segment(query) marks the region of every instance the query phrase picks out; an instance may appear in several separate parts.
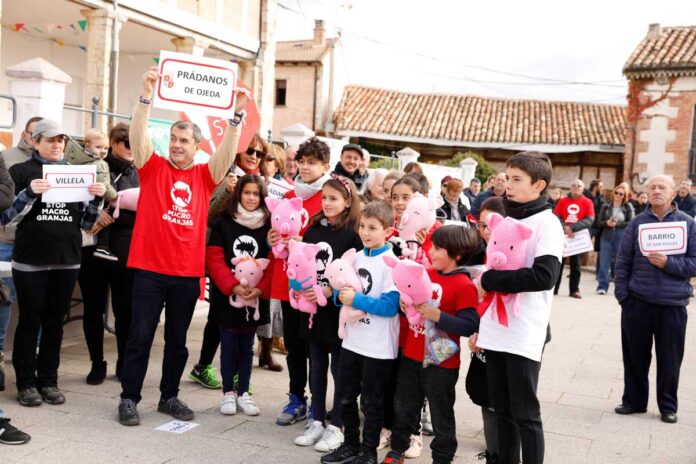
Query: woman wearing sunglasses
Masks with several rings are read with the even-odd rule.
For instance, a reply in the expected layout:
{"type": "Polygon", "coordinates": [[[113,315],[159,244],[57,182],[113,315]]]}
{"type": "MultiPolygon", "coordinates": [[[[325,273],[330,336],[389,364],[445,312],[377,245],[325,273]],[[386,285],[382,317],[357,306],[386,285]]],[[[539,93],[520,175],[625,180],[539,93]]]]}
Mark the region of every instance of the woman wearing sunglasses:
{"type": "Polygon", "coordinates": [[[601,295],[606,295],[609,287],[609,275],[620,245],[624,230],[629,222],[634,216],[634,208],[628,200],[629,192],[628,184],[623,183],[614,188],[611,202],[604,204],[600,210],[598,217],[598,223],[602,233],[600,238],[601,242],[599,256],[599,266],[597,274],[598,285],[597,289],[597,293],[601,295]]]}
{"type": "Polygon", "coordinates": [[[268,148],[267,153],[264,159],[265,169],[269,176],[282,181],[285,177],[285,153],[284,149],[277,145],[273,144],[268,144],[268,148]]]}
{"type": "Polygon", "coordinates": [[[266,170],[266,166],[263,162],[268,152],[268,147],[264,139],[255,133],[251,142],[246,150],[238,154],[235,158],[235,166],[234,173],[239,177],[248,174],[255,174],[260,175],[265,179],[269,176],[266,170]]]}

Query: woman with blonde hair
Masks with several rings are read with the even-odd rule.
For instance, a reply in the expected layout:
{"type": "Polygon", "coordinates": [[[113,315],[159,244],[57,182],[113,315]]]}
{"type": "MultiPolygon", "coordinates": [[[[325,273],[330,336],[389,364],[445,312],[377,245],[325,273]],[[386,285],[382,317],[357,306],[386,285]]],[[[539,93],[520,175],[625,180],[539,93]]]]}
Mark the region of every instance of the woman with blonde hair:
{"type": "Polygon", "coordinates": [[[272,177],[278,180],[282,180],[285,176],[285,162],[286,162],[284,149],[275,144],[268,144],[266,156],[263,162],[269,177],[272,177]]]}
{"type": "Polygon", "coordinates": [[[634,216],[634,209],[630,202],[628,202],[629,188],[626,183],[621,183],[613,189],[611,202],[603,204],[597,217],[599,227],[602,231],[600,238],[601,242],[599,256],[599,265],[597,275],[598,284],[597,293],[601,295],[606,295],[609,287],[609,273],[619,249],[623,233],[627,225],[634,216]]]}

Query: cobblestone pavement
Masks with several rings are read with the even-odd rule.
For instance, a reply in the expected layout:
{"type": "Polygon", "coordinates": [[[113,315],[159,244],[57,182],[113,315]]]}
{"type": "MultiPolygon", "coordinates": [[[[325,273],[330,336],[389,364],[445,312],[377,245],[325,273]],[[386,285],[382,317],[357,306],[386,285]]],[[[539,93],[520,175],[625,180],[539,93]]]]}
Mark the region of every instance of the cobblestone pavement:
{"type": "MultiPolygon", "coordinates": [[[[286,398],[287,375],[254,368],[252,379],[254,396],[263,414],[256,417],[219,415],[217,405],[222,393],[205,389],[187,380],[182,381],[180,397],[194,409],[199,426],[182,435],[154,430],[171,419],[156,411],[162,351],[162,326],[159,330],[140,406],[142,426],[128,428],[117,424],[116,415],[120,385],[109,377],[102,386],[90,386],[83,382],[91,364],[77,323],[72,323],[64,342],[59,382],[67,397],[65,405],[22,408],[15,400],[14,374],[8,363],[9,387],[0,394],[0,403],[15,424],[32,435],[31,443],[21,446],[0,446],[0,462],[5,463],[288,463],[319,463],[319,453],[294,445],[293,439],[303,431],[303,423],[281,428],[273,423],[286,398]]],[[[620,310],[613,296],[595,296],[593,276],[585,272],[582,277],[583,300],[567,297],[566,280],[560,296],[555,298],[552,319],[553,339],[545,350],[539,389],[546,440],[546,462],[563,464],[584,463],[696,463],[696,329],[693,322],[689,325],[679,393],[679,423],[672,425],[661,423],[654,397],[654,365],[651,375],[651,399],[647,413],[628,417],[616,415],[612,410],[621,400],[623,374],[620,345],[620,310]]],[[[463,361],[456,411],[459,446],[455,463],[476,463],[475,455],[484,449],[480,409],[471,403],[463,387],[468,361],[463,361]]],[[[189,339],[190,356],[186,375],[197,358],[208,306],[202,302],[196,312],[189,339]]],[[[115,338],[107,335],[106,349],[110,377],[115,363],[115,338]]],[[[421,458],[407,461],[414,463],[431,463],[428,438],[421,458]]]]}

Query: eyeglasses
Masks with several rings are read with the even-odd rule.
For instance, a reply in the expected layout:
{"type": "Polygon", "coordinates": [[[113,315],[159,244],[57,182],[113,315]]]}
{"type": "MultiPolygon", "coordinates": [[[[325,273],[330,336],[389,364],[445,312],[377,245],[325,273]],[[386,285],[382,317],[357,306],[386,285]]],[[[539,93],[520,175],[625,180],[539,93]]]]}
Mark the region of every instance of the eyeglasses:
{"type": "Polygon", "coordinates": [[[618,191],[616,191],[615,190],[614,195],[620,196],[624,196],[624,192],[618,191]]]}
{"type": "Polygon", "coordinates": [[[265,158],[265,162],[275,162],[275,157],[269,156],[265,158]]]}
{"type": "Polygon", "coordinates": [[[253,148],[250,147],[246,149],[245,153],[249,156],[255,156],[258,158],[263,158],[265,155],[266,154],[262,151],[253,149],[253,148]]]}
{"type": "Polygon", "coordinates": [[[117,142],[112,142],[115,143],[123,143],[125,148],[129,150],[131,149],[130,144],[128,139],[124,140],[121,140],[117,142]]]}
{"type": "Polygon", "coordinates": [[[581,184],[572,184],[571,187],[583,187],[583,185],[581,184]]]}
{"type": "Polygon", "coordinates": [[[476,229],[480,231],[490,230],[486,223],[479,222],[477,223],[476,224],[476,229]]]}

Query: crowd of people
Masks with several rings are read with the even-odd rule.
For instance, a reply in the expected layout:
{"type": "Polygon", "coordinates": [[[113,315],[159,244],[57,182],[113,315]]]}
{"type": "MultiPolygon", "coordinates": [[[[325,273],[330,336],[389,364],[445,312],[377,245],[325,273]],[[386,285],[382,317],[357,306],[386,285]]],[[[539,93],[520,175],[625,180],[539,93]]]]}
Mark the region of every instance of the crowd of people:
{"type": "MultiPolygon", "coordinates": [[[[5,388],[2,353],[10,308],[15,298],[19,309],[12,356],[19,404],[29,407],[66,402],[58,377],[63,326],[75,285],[79,283],[84,305],[83,327],[91,362],[86,383],[99,386],[109,371],[104,355],[104,317],[110,292],[118,351],[114,372],[123,387],[116,416],[122,425],[139,426],[142,389],[161,312],[165,311],[163,360],[158,411],[187,422],[196,415],[178,395],[188,357],[187,334],[205,276],[210,279],[209,310],[199,358],[188,377],[207,388],[221,389],[220,414],[262,414],[253,397],[252,367],[257,339],[259,366],[276,372],[284,369],[273,357],[274,346],[283,345],[289,378],[288,400],[275,419],[280,427],[307,420],[294,444],[317,449],[321,463],[377,464],[377,450],[388,449],[382,464],[396,464],[421,455],[424,435],[434,435],[430,446],[433,463],[452,463],[457,449],[455,396],[462,356],[470,357],[465,390],[481,409],[486,448],[478,457],[494,463],[542,463],[544,458],[544,437],[537,389],[544,347],[551,337],[550,310],[560,285],[565,237],[589,228],[599,252],[597,293],[606,294],[613,279],[622,310],[622,341],[625,369],[625,392],[618,414],[645,412],[652,337],[656,339],[658,401],[664,422],[676,422],[679,370],[683,353],[690,277],[696,275],[696,239],[689,182],[682,182],[678,193],[671,178],[656,175],[633,201],[628,184],[618,184],[606,202],[602,182],[595,180],[587,191],[581,179],[572,182],[567,197],[551,184],[552,166],[547,154],[525,151],[508,158],[505,170],[483,182],[475,177],[465,189],[461,180],[445,176],[437,192],[416,162],[398,170],[369,169],[369,154],[357,144],[345,144],[338,163],[331,172],[329,146],[315,137],[286,150],[255,135],[248,147],[237,147],[249,95],[242,91],[237,95],[235,112],[214,155],[204,165],[193,162],[202,137],[198,126],[182,120],[171,126],[168,158],[156,155],[146,128],[157,71],[154,67],[143,76],[143,88],[130,125],[116,124],[108,134],[90,130],[83,146],[71,140],[55,122],[37,117],[28,121],[19,144],[0,156],[0,200],[1,216],[0,259],[12,262],[12,277],[4,279],[6,297],[0,308],[0,390],[5,388]],[[67,163],[97,165],[97,181],[87,188],[93,199],[87,203],[43,203],[41,197],[52,187],[42,176],[42,165],[67,163]],[[484,268],[493,220],[510,217],[530,230],[524,267],[511,270],[484,268]],[[635,241],[638,224],[684,220],[688,230],[688,250],[680,255],[641,254],[635,241]],[[426,325],[411,325],[405,314],[411,304],[397,288],[397,265],[420,262],[437,290],[429,301],[413,306],[426,325]],[[399,239],[399,225],[410,203],[421,196],[439,199],[438,220],[408,242],[399,239]],[[291,187],[282,197],[302,205],[300,232],[293,236],[272,227],[272,210],[280,199],[268,190],[273,179],[291,187]],[[481,298],[493,294],[516,294],[520,313],[506,321],[482,316],[481,298]],[[306,285],[279,250],[304,246],[318,285],[306,285]],[[448,357],[430,362],[423,332],[432,325],[455,347],[448,357]],[[331,288],[328,266],[340,258],[359,278],[362,284],[331,288]],[[114,199],[139,188],[138,209],[114,212],[114,199]],[[263,275],[252,285],[236,272],[249,264],[263,275]],[[355,323],[343,323],[342,307],[363,312],[355,323]],[[314,316],[296,309],[298,301],[319,306],[314,316]],[[219,347],[221,382],[212,366],[219,347]],[[467,350],[460,350],[460,337],[468,337],[467,350]]],[[[14,427],[0,408],[0,443],[25,444],[30,436],[14,427]]],[[[570,297],[579,298],[582,255],[570,256],[570,297]]]]}

